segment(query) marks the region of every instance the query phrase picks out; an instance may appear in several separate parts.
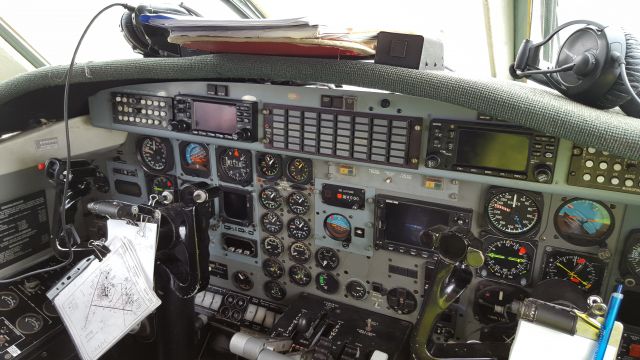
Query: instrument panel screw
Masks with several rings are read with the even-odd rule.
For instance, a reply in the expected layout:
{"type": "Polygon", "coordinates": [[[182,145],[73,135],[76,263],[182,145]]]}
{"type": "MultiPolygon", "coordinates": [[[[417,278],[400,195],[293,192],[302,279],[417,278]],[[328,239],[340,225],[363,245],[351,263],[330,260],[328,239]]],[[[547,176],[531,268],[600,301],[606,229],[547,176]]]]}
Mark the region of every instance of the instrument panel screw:
{"type": "Polygon", "coordinates": [[[421,131],[421,125],[415,125],[414,130],[417,131],[421,131]]]}
{"type": "Polygon", "coordinates": [[[263,138],[262,141],[263,144],[267,144],[269,143],[269,139],[267,138],[263,138]]]}
{"type": "Polygon", "coordinates": [[[451,193],[450,195],[449,193],[449,198],[453,200],[457,200],[458,197],[456,193],[451,193]]]}
{"type": "Polygon", "coordinates": [[[452,179],[451,182],[452,185],[458,185],[459,183],[459,181],[455,179],[452,179]]]}
{"type": "Polygon", "coordinates": [[[411,163],[415,165],[416,164],[420,161],[416,158],[412,158],[411,161],[411,163]]]}
{"type": "Polygon", "coordinates": [[[266,108],[262,109],[262,114],[264,115],[268,115],[270,114],[270,110],[266,108]]]}

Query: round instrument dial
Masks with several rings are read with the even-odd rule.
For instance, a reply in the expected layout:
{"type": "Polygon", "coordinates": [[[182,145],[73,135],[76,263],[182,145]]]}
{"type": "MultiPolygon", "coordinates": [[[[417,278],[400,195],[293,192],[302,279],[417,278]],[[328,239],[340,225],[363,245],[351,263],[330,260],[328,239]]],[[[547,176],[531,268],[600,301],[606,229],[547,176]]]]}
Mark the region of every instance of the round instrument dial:
{"type": "Polygon", "coordinates": [[[191,170],[198,171],[209,172],[209,153],[208,148],[201,144],[195,143],[188,143],[184,149],[184,157],[183,162],[184,166],[191,170]]]}
{"type": "Polygon", "coordinates": [[[367,296],[367,286],[361,280],[351,279],[346,285],[346,291],[349,296],[354,299],[359,300],[364,300],[367,296]]]}
{"type": "Polygon", "coordinates": [[[311,228],[308,222],[303,217],[297,216],[290,219],[287,223],[287,231],[289,237],[295,240],[304,240],[308,239],[311,234],[311,228]]]}
{"type": "Polygon", "coordinates": [[[279,215],[274,212],[270,211],[262,215],[261,220],[261,224],[264,231],[270,234],[275,235],[279,233],[283,230],[284,225],[283,221],[279,215]]]}
{"type": "Polygon", "coordinates": [[[604,270],[602,263],[596,258],[567,252],[557,251],[548,255],[545,263],[543,279],[560,279],[568,281],[576,285],[582,289],[589,292],[599,292],[604,270]]]}
{"type": "Polygon", "coordinates": [[[333,294],[337,292],[340,288],[340,284],[336,277],[330,273],[326,272],[321,272],[316,275],[315,280],[316,288],[322,292],[328,294],[333,294]]]}
{"type": "Polygon", "coordinates": [[[144,169],[153,173],[163,173],[173,169],[174,161],[173,151],[171,143],[167,140],[156,137],[143,137],[138,140],[138,156],[144,169]]]}
{"type": "Polygon", "coordinates": [[[13,292],[7,291],[2,291],[4,292],[0,292],[0,311],[4,311],[11,310],[17,306],[19,302],[19,298],[17,294],[13,292]]]}
{"type": "Polygon", "coordinates": [[[609,237],[614,227],[614,218],[610,209],[602,202],[584,199],[574,198],[563,203],[558,209],[554,218],[554,224],[557,232],[563,239],[572,244],[579,246],[597,246],[609,237]]]}
{"type": "Polygon", "coordinates": [[[338,241],[343,241],[349,239],[351,234],[351,225],[348,219],[344,216],[340,214],[334,213],[327,216],[324,221],[324,229],[326,234],[331,238],[338,241]]]}
{"type": "Polygon", "coordinates": [[[529,284],[530,272],[534,257],[534,249],[529,243],[508,239],[503,239],[497,238],[490,241],[485,250],[485,262],[480,274],[486,278],[490,273],[494,277],[503,280],[516,283],[523,286],[529,284]]]}
{"type": "Polygon", "coordinates": [[[623,273],[629,273],[635,277],[636,281],[640,281],[640,237],[636,236],[627,241],[625,249],[623,260],[623,273]]]}
{"type": "Polygon", "coordinates": [[[316,251],[315,258],[317,263],[322,269],[327,270],[334,270],[338,267],[339,263],[339,256],[337,252],[333,249],[326,247],[321,247],[316,251]]]}
{"type": "Polygon", "coordinates": [[[312,280],[312,274],[307,268],[302,265],[298,264],[294,264],[289,268],[288,273],[289,278],[292,283],[299,286],[303,287],[309,285],[312,280]]]}
{"type": "Polygon", "coordinates": [[[276,179],[280,177],[282,173],[282,157],[276,154],[262,153],[258,155],[258,170],[261,177],[268,179],[276,179]]]}
{"type": "Polygon", "coordinates": [[[161,195],[164,191],[171,190],[175,190],[175,180],[169,177],[165,176],[156,176],[151,179],[150,186],[150,194],[161,195]]]}
{"type": "Polygon", "coordinates": [[[413,312],[417,309],[418,303],[416,298],[414,294],[408,289],[400,287],[396,287],[388,291],[387,296],[387,302],[390,308],[399,314],[409,314],[413,312]]]}
{"type": "Polygon", "coordinates": [[[494,195],[489,201],[486,210],[490,225],[495,229],[503,233],[513,235],[519,235],[528,233],[537,227],[541,219],[539,206],[533,198],[526,194],[515,191],[505,191],[494,195]]]}
{"type": "Polygon", "coordinates": [[[247,272],[241,270],[234,273],[233,272],[232,278],[234,286],[240,290],[244,291],[248,291],[252,289],[254,285],[253,281],[250,276],[247,272]]]}
{"type": "Polygon", "coordinates": [[[311,257],[311,251],[309,247],[305,244],[301,242],[294,242],[289,248],[289,255],[292,260],[298,263],[305,263],[309,261],[311,257]]]}
{"type": "Polygon", "coordinates": [[[290,194],[287,198],[287,204],[292,213],[299,215],[304,215],[309,211],[310,207],[310,203],[308,198],[301,192],[296,191],[290,194]]]}
{"type": "Polygon", "coordinates": [[[279,260],[268,258],[263,261],[262,268],[264,275],[272,279],[280,279],[284,275],[285,269],[283,265],[279,260]]]}
{"type": "Polygon", "coordinates": [[[16,327],[21,333],[26,334],[31,334],[35,333],[40,330],[44,326],[44,322],[43,317],[39,315],[34,313],[28,313],[23,315],[19,318],[16,323],[16,327]]]}
{"type": "Polygon", "coordinates": [[[250,183],[252,175],[251,152],[247,150],[232,148],[228,148],[221,151],[219,157],[219,168],[221,169],[224,180],[230,181],[242,185],[250,183]]]}
{"type": "Polygon", "coordinates": [[[273,300],[278,301],[283,300],[286,296],[286,289],[278,282],[274,280],[269,280],[264,283],[263,289],[266,296],[273,300]]]}
{"type": "Polygon", "coordinates": [[[259,195],[260,204],[266,209],[271,210],[276,209],[280,207],[282,203],[282,197],[278,189],[274,187],[270,186],[262,189],[259,195]]]}
{"type": "Polygon", "coordinates": [[[287,175],[290,181],[301,184],[306,184],[310,182],[312,175],[312,163],[310,160],[299,158],[293,158],[288,161],[287,168],[287,175]]]}
{"type": "Polygon", "coordinates": [[[265,252],[270,256],[277,257],[281,255],[284,251],[284,244],[280,239],[273,236],[268,236],[263,241],[263,247],[265,252]]]}

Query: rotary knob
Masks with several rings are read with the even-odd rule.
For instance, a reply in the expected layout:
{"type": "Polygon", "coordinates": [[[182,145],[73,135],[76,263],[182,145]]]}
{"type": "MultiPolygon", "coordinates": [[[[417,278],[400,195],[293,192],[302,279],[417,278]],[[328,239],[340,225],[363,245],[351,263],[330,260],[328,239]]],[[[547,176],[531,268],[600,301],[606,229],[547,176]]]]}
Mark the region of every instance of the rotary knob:
{"type": "Polygon", "coordinates": [[[241,128],[243,129],[238,130],[235,134],[238,140],[246,140],[250,139],[252,134],[250,129],[246,128],[241,128]]]}
{"type": "Polygon", "coordinates": [[[546,165],[539,165],[535,167],[534,172],[534,176],[536,180],[537,181],[541,183],[547,183],[551,181],[552,179],[552,171],[550,167],[546,165]]]}
{"type": "Polygon", "coordinates": [[[433,168],[437,168],[440,164],[441,161],[439,156],[434,154],[427,156],[425,162],[426,167],[433,168]]]}

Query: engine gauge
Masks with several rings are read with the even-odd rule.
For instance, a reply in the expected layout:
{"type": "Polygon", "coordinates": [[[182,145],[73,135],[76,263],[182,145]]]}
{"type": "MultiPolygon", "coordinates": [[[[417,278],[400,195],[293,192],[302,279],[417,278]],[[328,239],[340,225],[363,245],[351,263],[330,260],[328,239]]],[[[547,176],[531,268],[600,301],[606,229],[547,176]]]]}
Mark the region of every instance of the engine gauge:
{"type": "Polygon", "coordinates": [[[180,162],[182,171],[186,174],[192,176],[205,178],[210,176],[210,168],[209,149],[206,145],[197,143],[182,142],[179,147],[180,149],[180,162]]]}
{"type": "Polygon", "coordinates": [[[367,286],[361,280],[351,279],[346,285],[346,291],[349,296],[354,299],[359,300],[364,300],[367,296],[367,286]]]}
{"type": "Polygon", "coordinates": [[[23,315],[18,319],[16,323],[16,327],[21,333],[26,334],[32,334],[38,332],[44,326],[44,322],[43,317],[39,315],[34,313],[28,313],[23,315]]]}
{"type": "Polygon", "coordinates": [[[218,156],[218,174],[222,181],[238,184],[244,186],[249,185],[252,181],[252,168],[251,153],[250,151],[236,148],[219,148],[217,152],[218,156]]]}
{"type": "Polygon", "coordinates": [[[335,276],[330,273],[326,272],[321,272],[316,275],[315,280],[316,288],[322,292],[326,294],[333,294],[337,292],[340,288],[339,282],[335,276]]]}
{"type": "Polygon", "coordinates": [[[311,228],[308,222],[303,217],[297,216],[290,219],[287,223],[287,228],[288,236],[293,239],[299,241],[308,239],[311,234],[311,228]]]}
{"type": "Polygon", "coordinates": [[[278,301],[283,300],[286,296],[286,289],[278,282],[274,280],[269,280],[264,283],[263,289],[266,296],[273,300],[278,301]]]}
{"type": "Polygon", "coordinates": [[[252,289],[254,285],[253,281],[250,276],[247,272],[240,270],[242,271],[237,271],[233,273],[232,278],[232,279],[234,286],[240,290],[244,291],[248,291],[252,289]]]}
{"type": "Polygon", "coordinates": [[[282,197],[278,189],[274,187],[270,186],[262,189],[259,195],[259,199],[260,203],[265,209],[272,210],[276,209],[280,207],[282,203],[282,197]]]}
{"type": "Polygon", "coordinates": [[[281,255],[284,251],[284,245],[280,239],[273,236],[268,236],[263,241],[263,248],[266,253],[270,256],[277,257],[281,255]]]}
{"type": "Polygon", "coordinates": [[[266,179],[274,180],[280,178],[282,175],[282,159],[281,155],[276,154],[262,153],[257,154],[258,171],[260,176],[266,179]]]}
{"type": "Polygon", "coordinates": [[[622,262],[621,263],[621,275],[632,275],[634,279],[631,280],[639,283],[640,279],[640,230],[636,230],[631,232],[630,232],[625,245],[622,262]]]}
{"type": "Polygon", "coordinates": [[[298,263],[305,263],[309,261],[311,257],[311,251],[309,247],[305,244],[301,242],[294,242],[289,248],[289,255],[292,260],[298,263]]]}
{"type": "Polygon", "coordinates": [[[324,221],[324,229],[326,234],[331,238],[338,241],[343,241],[349,239],[351,234],[351,225],[349,221],[346,217],[338,213],[334,213],[327,216],[324,221]]]}
{"type": "Polygon", "coordinates": [[[274,235],[278,234],[282,230],[284,226],[282,218],[274,212],[270,211],[262,215],[261,220],[261,224],[264,231],[270,234],[274,235]]]}
{"type": "Polygon", "coordinates": [[[310,208],[310,204],[309,200],[306,195],[301,192],[296,191],[290,194],[287,198],[287,204],[292,213],[299,215],[303,215],[307,213],[310,208]]]}
{"type": "Polygon", "coordinates": [[[490,278],[525,286],[529,284],[531,279],[531,270],[535,256],[535,247],[528,242],[490,236],[485,239],[484,253],[486,261],[480,271],[480,275],[486,278],[490,278]]]}
{"type": "MultiPolygon", "coordinates": [[[[486,211],[490,226],[494,229],[502,233],[510,235],[521,235],[530,233],[538,227],[541,217],[541,211],[539,205],[531,195],[519,191],[509,190],[504,190],[492,195],[487,204],[486,211]]],[[[541,199],[540,195],[535,197],[541,199]]]]}
{"type": "Polygon", "coordinates": [[[14,309],[18,304],[19,302],[19,298],[17,294],[16,293],[7,291],[2,291],[4,292],[0,292],[0,311],[5,311],[14,309]]]}
{"type": "Polygon", "coordinates": [[[288,180],[294,183],[301,184],[307,184],[311,181],[312,177],[312,164],[311,160],[300,158],[290,158],[287,164],[287,169],[286,173],[288,180]]]}
{"type": "Polygon", "coordinates": [[[176,179],[171,176],[148,176],[148,182],[149,186],[148,195],[154,194],[159,196],[165,191],[173,191],[175,194],[176,183],[176,179]]]}
{"type": "Polygon", "coordinates": [[[558,209],[554,217],[554,221],[555,229],[562,238],[573,245],[582,246],[597,246],[607,239],[613,230],[614,226],[614,218],[610,209],[603,202],[577,198],[565,201],[558,209]]]}
{"type": "Polygon", "coordinates": [[[556,250],[546,253],[546,259],[544,263],[544,270],[543,279],[559,279],[568,281],[574,284],[580,288],[590,293],[598,293],[602,282],[605,267],[602,261],[596,257],[566,251],[556,250]]]}
{"type": "Polygon", "coordinates": [[[322,269],[327,270],[334,270],[338,267],[339,263],[339,256],[337,252],[333,249],[326,247],[321,247],[316,251],[315,258],[317,263],[322,269]]]}
{"type": "Polygon", "coordinates": [[[299,264],[294,264],[289,268],[288,273],[289,278],[292,283],[299,286],[303,287],[309,285],[312,280],[312,275],[310,271],[304,266],[299,264]]]}
{"type": "Polygon", "coordinates": [[[272,279],[280,279],[284,274],[285,270],[283,265],[279,260],[268,258],[263,261],[262,268],[264,275],[272,279]]]}
{"type": "Polygon", "coordinates": [[[143,137],[137,140],[138,153],[138,157],[141,162],[143,168],[150,173],[160,174],[172,170],[174,166],[174,158],[172,145],[169,140],[156,137],[143,137]]]}

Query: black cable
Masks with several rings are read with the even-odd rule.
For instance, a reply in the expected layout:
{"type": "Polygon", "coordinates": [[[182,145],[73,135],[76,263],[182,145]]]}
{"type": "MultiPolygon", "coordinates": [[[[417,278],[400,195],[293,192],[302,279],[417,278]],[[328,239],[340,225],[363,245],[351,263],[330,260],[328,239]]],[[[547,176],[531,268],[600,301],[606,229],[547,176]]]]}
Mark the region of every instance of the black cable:
{"type": "Polygon", "coordinates": [[[622,56],[618,53],[617,52],[612,54],[612,55],[617,62],[620,66],[621,70],[620,74],[625,85],[631,96],[635,101],[639,106],[640,104],[640,99],[635,92],[632,87],[628,79],[626,71],[626,62],[622,56]]]}
{"type": "Polygon", "coordinates": [[[63,106],[63,119],[65,128],[66,146],[66,171],[61,204],[60,209],[54,209],[54,211],[60,211],[62,234],[70,256],[63,262],[59,264],[20,275],[13,278],[5,279],[0,280],[0,284],[4,284],[18,281],[27,277],[46,272],[52,271],[66,266],[73,261],[73,252],[71,249],[71,240],[66,228],[66,204],[68,187],[70,179],[71,159],[71,148],[69,124],[69,118],[68,105],[70,82],[71,75],[74,67],[77,54],[84,38],[95,20],[106,11],[114,7],[120,6],[130,11],[134,11],[135,7],[122,3],[113,3],[103,8],[93,17],[84,30],[76,45],[75,49],[72,56],[70,64],[65,76],[65,82],[63,106]]]}

